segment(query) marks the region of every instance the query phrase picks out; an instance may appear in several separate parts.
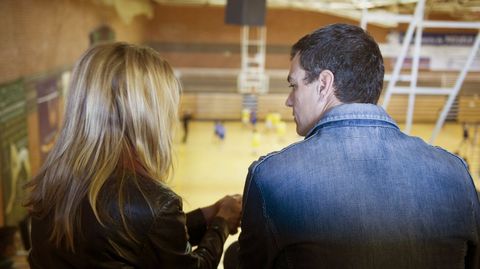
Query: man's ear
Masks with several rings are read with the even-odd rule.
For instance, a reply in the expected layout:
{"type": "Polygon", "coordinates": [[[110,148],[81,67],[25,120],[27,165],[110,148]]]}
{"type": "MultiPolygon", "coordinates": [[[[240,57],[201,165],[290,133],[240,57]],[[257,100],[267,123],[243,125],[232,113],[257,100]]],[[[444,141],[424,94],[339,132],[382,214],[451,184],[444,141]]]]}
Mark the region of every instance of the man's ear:
{"type": "Polygon", "coordinates": [[[318,84],[317,89],[318,93],[322,96],[326,96],[334,93],[334,88],[333,84],[334,80],[334,76],[332,72],[329,70],[323,70],[319,75],[318,80],[318,84]]]}

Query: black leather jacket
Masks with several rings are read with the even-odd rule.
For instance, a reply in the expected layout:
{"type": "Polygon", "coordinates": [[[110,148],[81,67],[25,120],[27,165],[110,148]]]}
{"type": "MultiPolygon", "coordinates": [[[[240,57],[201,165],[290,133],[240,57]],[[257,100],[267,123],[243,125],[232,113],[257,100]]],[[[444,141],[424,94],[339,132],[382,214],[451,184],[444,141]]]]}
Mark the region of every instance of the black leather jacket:
{"type": "MultiPolygon", "coordinates": [[[[29,257],[29,262],[32,269],[41,268],[49,269],[64,268],[216,268],[221,258],[224,243],[228,235],[228,229],[226,221],[221,218],[214,218],[208,227],[200,209],[186,214],[182,211],[182,202],[178,195],[168,188],[144,181],[141,194],[136,187],[129,186],[129,198],[125,205],[125,216],[135,236],[137,242],[126,237],[116,202],[105,204],[112,218],[104,227],[97,221],[87,200],[83,201],[81,233],[75,234],[75,253],[62,248],[57,248],[49,240],[52,217],[46,217],[42,219],[32,218],[32,247],[29,257]],[[149,199],[152,209],[146,204],[145,199],[149,199]],[[199,245],[196,249],[192,251],[192,245],[199,245]]],[[[109,192],[107,186],[103,192],[103,197],[111,195],[110,199],[102,199],[106,201],[116,201],[116,195],[109,192]]]]}

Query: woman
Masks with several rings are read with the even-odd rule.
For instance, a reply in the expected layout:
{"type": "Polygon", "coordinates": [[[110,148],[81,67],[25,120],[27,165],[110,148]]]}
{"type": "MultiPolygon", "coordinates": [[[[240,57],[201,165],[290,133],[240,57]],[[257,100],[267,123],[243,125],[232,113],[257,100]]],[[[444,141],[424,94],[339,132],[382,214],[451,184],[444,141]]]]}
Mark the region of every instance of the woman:
{"type": "Polygon", "coordinates": [[[164,184],[172,167],[172,131],[176,122],[180,87],[169,64],[160,58],[154,50],[122,43],[115,43],[96,46],[86,51],[74,67],[68,98],[64,123],[57,142],[37,176],[28,186],[30,194],[26,204],[32,216],[32,248],[29,258],[30,268],[216,268],[221,256],[225,240],[229,233],[235,233],[239,225],[241,206],[240,196],[227,196],[213,205],[184,214],[181,199],[164,184]],[[193,252],[192,245],[199,245],[193,252]]]}

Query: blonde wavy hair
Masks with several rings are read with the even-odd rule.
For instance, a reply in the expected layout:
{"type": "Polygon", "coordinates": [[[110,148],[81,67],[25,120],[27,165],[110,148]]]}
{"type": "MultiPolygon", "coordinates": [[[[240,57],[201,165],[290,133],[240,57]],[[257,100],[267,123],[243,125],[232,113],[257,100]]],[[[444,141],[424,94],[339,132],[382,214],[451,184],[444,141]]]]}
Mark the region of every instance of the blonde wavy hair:
{"type": "MultiPolygon", "coordinates": [[[[69,249],[74,250],[74,234],[80,227],[80,213],[82,201],[88,197],[89,203],[97,219],[101,224],[106,217],[98,207],[99,194],[106,182],[112,174],[129,167],[135,172],[161,185],[169,176],[172,166],[172,144],[173,130],[177,121],[177,113],[180,90],[180,85],[173,72],[171,66],[152,49],[123,43],[112,43],[99,45],[88,49],[81,57],[73,69],[63,126],[57,141],[39,173],[27,186],[30,191],[26,204],[33,216],[40,217],[51,216],[53,227],[50,239],[59,247],[64,242],[69,249]]],[[[119,207],[125,229],[129,231],[125,219],[122,204],[125,199],[125,194],[119,193],[119,207]]],[[[127,177],[119,177],[119,181],[132,180],[127,177]]],[[[123,186],[125,182],[119,182],[118,186],[123,186]]]]}

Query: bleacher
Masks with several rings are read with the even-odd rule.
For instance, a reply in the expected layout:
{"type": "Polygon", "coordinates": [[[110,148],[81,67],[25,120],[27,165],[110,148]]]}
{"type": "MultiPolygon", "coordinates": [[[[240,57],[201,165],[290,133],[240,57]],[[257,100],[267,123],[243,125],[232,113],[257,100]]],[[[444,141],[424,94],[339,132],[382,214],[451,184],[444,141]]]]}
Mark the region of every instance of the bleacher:
{"type": "MultiPolygon", "coordinates": [[[[182,75],[181,80],[184,88],[182,96],[181,111],[187,109],[192,112],[196,120],[240,120],[243,96],[236,91],[236,73],[231,70],[213,70],[216,72],[194,72],[182,75]]],[[[291,109],[284,105],[289,91],[286,80],[288,70],[277,70],[270,74],[270,86],[269,93],[257,96],[257,115],[259,120],[263,120],[268,112],[279,112],[284,120],[293,120],[291,109]]],[[[478,80],[477,76],[469,75],[465,81],[457,99],[451,109],[447,119],[462,122],[478,122],[480,115],[480,107],[477,88],[478,80]]],[[[416,123],[435,123],[447,100],[447,96],[429,95],[416,95],[413,120],[416,123]]],[[[426,72],[419,77],[418,86],[452,86],[456,75],[451,73],[426,72]]],[[[408,104],[408,95],[393,94],[387,109],[390,115],[399,123],[405,122],[408,104]]],[[[383,94],[378,103],[383,103],[383,94]]],[[[384,83],[385,88],[388,83],[384,83]]]]}
{"type": "Polygon", "coordinates": [[[480,99],[478,95],[466,95],[464,96],[460,96],[459,98],[459,102],[458,121],[462,123],[474,123],[479,124],[480,122],[480,99]]]}

